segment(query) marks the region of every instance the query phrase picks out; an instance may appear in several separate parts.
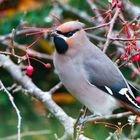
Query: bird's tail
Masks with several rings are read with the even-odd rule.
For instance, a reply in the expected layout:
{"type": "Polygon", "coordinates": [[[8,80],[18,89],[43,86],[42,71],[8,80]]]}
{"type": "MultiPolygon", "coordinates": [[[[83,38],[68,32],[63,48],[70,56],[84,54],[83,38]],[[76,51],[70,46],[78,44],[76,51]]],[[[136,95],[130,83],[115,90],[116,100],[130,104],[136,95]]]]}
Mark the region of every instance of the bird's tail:
{"type": "Polygon", "coordinates": [[[127,104],[126,106],[126,104],[124,105],[125,107],[126,108],[135,114],[139,116],[140,116],[140,106],[138,107],[137,107],[130,105],[127,104]]]}

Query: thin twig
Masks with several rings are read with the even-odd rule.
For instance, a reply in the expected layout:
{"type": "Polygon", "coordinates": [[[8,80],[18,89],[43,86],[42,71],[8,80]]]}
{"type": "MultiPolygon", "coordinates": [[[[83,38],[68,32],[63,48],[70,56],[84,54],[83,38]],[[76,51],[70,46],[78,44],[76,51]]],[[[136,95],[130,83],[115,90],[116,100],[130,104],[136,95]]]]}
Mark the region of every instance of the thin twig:
{"type": "Polygon", "coordinates": [[[62,6],[62,10],[63,8],[64,10],[69,12],[73,14],[74,15],[78,16],[79,18],[84,20],[85,21],[89,23],[94,23],[88,19],[92,18],[91,17],[91,16],[88,15],[87,12],[79,10],[65,3],[65,4],[62,3],[58,0],[51,0],[57,3],[61,8],[62,6]]]}
{"type": "Polygon", "coordinates": [[[50,95],[48,90],[48,92],[45,92],[38,88],[31,80],[28,76],[24,75],[23,74],[19,66],[13,63],[10,59],[10,58],[1,54],[0,55],[0,62],[1,64],[4,68],[6,70],[10,73],[12,77],[28,91],[28,94],[35,97],[46,105],[50,111],[60,122],[64,127],[65,129],[65,133],[63,134],[67,137],[68,137],[72,136],[73,132],[73,128],[75,120],[66,114],[63,110],[63,109],[58,106],[53,100],[51,96],[51,93],[50,95]]]}
{"type": "Polygon", "coordinates": [[[133,54],[134,55],[129,56],[127,60],[122,63],[122,64],[117,67],[120,68],[127,64],[133,57],[140,54],[140,51],[133,54]]]}
{"type": "MultiPolygon", "coordinates": [[[[93,10],[93,8],[97,8],[95,4],[90,0],[87,0],[87,2],[90,7],[92,11],[94,11],[94,12],[96,16],[100,14],[100,12],[98,10],[93,10]]],[[[101,17],[100,15],[97,19],[97,23],[96,24],[100,23],[103,19],[102,15],[101,17]]]]}
{"type": "Polygon", "coordinates": [[[113,17],[110,22],[109,29],[106,42],[104,46],[103,51],[105,53],[109,45],[110,39],[114,25],[117,18],[119,14],[120,10],[121,9],[117,8],[115,13],[113,17]]]}
{"type": "Polygon", "coordinates": [[[0,87],[5,91],[8,96],[10,101],[16,112],[18,119],[18,123],[17,127],[18,131],[18,140],[22,139],[21,138],[21,117],[20,112],[16,105],[14,101],[14,98],[13,97],[5,87],[2,82],[1,80],[0,82],[0,87]]]}
{"type": "MultiPolygon", "coordinates": [[[[52,55],[50,55],[43,53],[37,51],[32,49],[28,49],[28,54],[31,56],[45,59],[49,60],[47,59],[52,60],[53,59],[52,55]]],[[[14,41],[15,47],[15,48],[19,49],[25,52],[26,45],[19,44],[15,42],[14,41]]],[[[9,40],[4,41],[2,42],[3,44],[8,46],[9,47],[10,47],[9,40]]],[[[12,55],[12,54],[8,52],[4,52],[0,51],[0,54],[11,55],[12,55]]]]}
{"type": "Polygon", "coordinates": [[[11,38],[11,42],[12,54],[15,55],[14,44],[14,38],[16,31],[15,33],[15,29],[12,29],[12,33],[10,34],[12,34],[11,38]]]}
{"type": "Polygon", "coordinates": [[[78,124],[80,120],[80,119],[84,119],[86,117],[87,111],[88,110],[86,106],[82,107],[81,111],[78,117],[74,127],[76,128],[74,128],[75,130],[75,140],[79,140],[80,138],[79,139],[80,135],[84,134],[83,133],[84,125],[84,123],[82,123],[78,124]]]}
{"type": "Polygon", "coordinates": [[[62,87],[62,82],[59,82],[59,83],[54,86],[54,87],[49,90],[49,93],[52,94],[61,87],[62,87]]]}
{"type": "MultiPolygon", "coordinates": [[[[21,133],[21,139],[22,137],[31,136],[40,135],[51,134],[51,131],[47,130],[40,130],[36,131],[30,131],[21,133]]],[[[17,139],[17,135],[11,135],[13,136],[9,136],[2,138],[0,138],[0,140],[13,140],[17,139]]]]}
{"type": "Polygon", "coordinates": [[[110,22],[103,24],[97,26],[84,28],[85,31],[90,30],[98,29],[104,27],[108,26],[109,24],[110,26],[110,22]]]}
{"type": "Polygon", "coordinates": [[[126,117],[130,115],[133,115],[133,113],[129,111],[130,112],[126,112],[114,114],[105,116],[98,117],[92,118],[87,119],[86,122],[90,122],[102,120],[115,119],[126,117]]]}
{"type": "MultiPolygon", "coordinates": [[[[16,31],[15,36],[26,35],[24,34],[28,33],[38,32],[38,30],[30,29],[23,29],[25,30],[16,31]]],[[[12,37],[12,33],[8,33],[10,34],[2,35],[0,37],[0,42],[1,42],[7,39],[11,39],[12,37]]]]}

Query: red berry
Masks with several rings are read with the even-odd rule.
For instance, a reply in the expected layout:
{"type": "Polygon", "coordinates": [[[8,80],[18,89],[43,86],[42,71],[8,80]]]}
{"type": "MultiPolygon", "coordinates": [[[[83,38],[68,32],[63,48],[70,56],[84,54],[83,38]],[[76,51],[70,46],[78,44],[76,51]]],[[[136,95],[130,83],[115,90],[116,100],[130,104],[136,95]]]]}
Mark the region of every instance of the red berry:
{"type": "Polygon", "coordinates": [[[92,10],[98,10],[98,8],[92,8],[92,10]]]}
{"type": "Polygon", "coordinates": [[[51,68],[51,64],[50,63],[46,63],[45,66],[48,70],[49,69],[51,68]]]}
{"type": "Polygon", "coordinates": [[[27,75],[31,76],[32,75],[34,71],[34,67],[30,65],[28,65],[26,69],[26,71],[27,75]]]}
{"type": "Polygon", "coordinates": [[[131,23],[130,26],[133,30],[136,26],[136,24],[135,23],[131,23]]]}
{"type": "Polygon", "coordinates": [[[123,54],[121,57],[121,59],[125,61],[126,60],[128,59],[128,54],[126,53],[127,54],[123,54]]]}
{"type": "Polygon", "coordinates": [[[135,50],[138,52],[140,49],[137,45],[135,48],[135,50]]]}
{"type": "Polygon", "coordinates": [[[118,8],[122,8],[122,6],[123,6],[121,2],[120,1],[117,5],[118,8]]]}
{"type": "Polygon", "coordinates": [[[140,96],[138,96],[137,98],[136,96],[136,100],[140,105],[140,96]]]}
{"type": "Polygon", "coordinates": [[[136,26],[136,28],[139,28],[140,26],[138,23],[136,26]]]}
{"type": "Polygon", "coordinates": [[[126,51],[131,52],[132,48],[132,45],[128,45],[125,49],[126,51]]]}
{"type": "Polygon", "coordinates": [[[133,56],[133,61],[138,62],[140,59],[140,55],[137,55],[133,56]]]}

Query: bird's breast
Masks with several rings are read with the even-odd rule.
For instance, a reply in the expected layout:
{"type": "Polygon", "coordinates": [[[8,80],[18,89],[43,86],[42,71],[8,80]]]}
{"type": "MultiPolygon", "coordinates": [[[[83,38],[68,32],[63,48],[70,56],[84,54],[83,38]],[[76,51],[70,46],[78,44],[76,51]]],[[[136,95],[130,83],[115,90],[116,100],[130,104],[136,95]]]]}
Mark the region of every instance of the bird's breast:
{"type": "Polygon", "coordinates": [[[65,57],[55,54],[54,59],[54,65],[56,69],[56,71],[60,79],[63,83],[66,88],[72,92],[74,92],[74,93],[82,87],[85,82],[80,82],[83,81],[84,81],[84,77],[82,65],[80,64],[83,62],[79,62],[82,60],[74,59],[69,57],[65,57]]]}
{"type": "Polygon", "coordinates": [[[88,108],[91,112],[95,112],[98,114],[111,114],[117,104],[117,101],[111,96],[106,93],[105,93],[94,86],[89,84],[85,77],[84,69],[82,68],[81,61],[79,64],[79,61],[73,60],[70,58],[61,58],[56,55],[54,58],[54,64],[58,75],[63,84],[70,93],[75,97],[83,104],[88,107],[88,108]],[[104,107],[101,105],[104,104],[104,107]]]}

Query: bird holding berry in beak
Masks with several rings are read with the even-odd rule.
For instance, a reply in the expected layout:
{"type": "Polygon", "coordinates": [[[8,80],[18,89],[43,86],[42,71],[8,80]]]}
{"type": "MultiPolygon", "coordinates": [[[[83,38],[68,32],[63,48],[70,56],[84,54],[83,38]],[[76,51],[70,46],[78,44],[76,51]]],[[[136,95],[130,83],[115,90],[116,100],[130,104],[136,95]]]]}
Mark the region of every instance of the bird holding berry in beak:
{"type": "Polygon", "coordinates": [[[75,97],[92,112],[93,112],[97,115],[108,115],[112,114],[113,110],[122,107],[126,108],[131,111],[139,115],[140,115],[140,103],[137,101],[132,89],[135,90],[135,88],[128,83],[118,68],[114,64],[106,54],[105,54],[90,41],[86,33],[83,28],[84,24],[78,21],[71,21],[61,24],[52,34],[54,43],[56,50],[54,54],[54,65],[56,69],[58,75],[63,84],[70,93],[75,97]]]}

